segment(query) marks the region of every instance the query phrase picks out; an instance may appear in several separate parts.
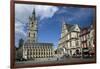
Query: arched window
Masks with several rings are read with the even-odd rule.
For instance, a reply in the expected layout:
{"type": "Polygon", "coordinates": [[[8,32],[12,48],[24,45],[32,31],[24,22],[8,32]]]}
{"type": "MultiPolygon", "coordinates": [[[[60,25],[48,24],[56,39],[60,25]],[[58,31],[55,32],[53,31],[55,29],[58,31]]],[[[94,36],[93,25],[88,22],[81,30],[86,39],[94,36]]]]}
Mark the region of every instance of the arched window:
{"type": "Polygon", "coordinates": [[[33,21],[32,23],[32,28],[33,26],[33,21]]]}

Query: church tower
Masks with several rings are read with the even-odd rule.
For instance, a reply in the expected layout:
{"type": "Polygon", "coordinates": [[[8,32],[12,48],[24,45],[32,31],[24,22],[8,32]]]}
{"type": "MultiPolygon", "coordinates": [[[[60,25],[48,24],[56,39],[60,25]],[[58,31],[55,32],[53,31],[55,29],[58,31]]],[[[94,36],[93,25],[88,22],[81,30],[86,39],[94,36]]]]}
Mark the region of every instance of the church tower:
{"type": "Polygon", "coordinates": [[[65,33],[68,33],[67,27],[65,21],[63,19],[62,25],[61,36],[61,38],[67,34],[65,33]]]}
{"type": "Polygon", "coordinates": [[[32,15],[33,16],[29,17],[29,19],[28,32],[28,39],[30,43],[36,43],[37,41],[37,31],[38,33],[37,26],[37,22],[36,18],[35,9],[33,9],[32,15]]]}

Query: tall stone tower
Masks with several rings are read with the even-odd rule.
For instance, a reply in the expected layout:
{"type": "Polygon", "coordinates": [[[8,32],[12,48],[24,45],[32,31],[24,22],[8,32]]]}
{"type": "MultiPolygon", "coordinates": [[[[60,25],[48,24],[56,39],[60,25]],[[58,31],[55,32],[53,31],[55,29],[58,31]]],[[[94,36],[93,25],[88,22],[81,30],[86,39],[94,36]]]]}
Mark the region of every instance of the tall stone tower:
{"type": "Polygon", "coordinates": [[[61,37],[61,38],[67,34],[65,33],[69,33],[68,32],[65,21],[63,20],[62,26],[61,37]]]}
{"type": "Polygon", "coordinates": [[[32,15],[33,16],[29,17],[29,19],[28,32],[28,41],[31,43],[36,43],[37,41],[37,31],[38,33],[37,26],[37,22],[36,18],[35,9],[33,9],[32,15]]]}

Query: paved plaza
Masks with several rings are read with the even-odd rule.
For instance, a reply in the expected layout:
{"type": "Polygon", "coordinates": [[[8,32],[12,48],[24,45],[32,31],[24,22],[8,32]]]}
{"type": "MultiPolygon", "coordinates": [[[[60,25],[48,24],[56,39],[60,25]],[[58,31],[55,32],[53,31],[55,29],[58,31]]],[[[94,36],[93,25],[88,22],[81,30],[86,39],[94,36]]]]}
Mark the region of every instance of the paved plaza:
{"type": "Polygon", "coordinates": [[[43,59],[42,61],[42,58],[40,62],[40,60],[34,60],[24,61],[16,62],[16,64],[38,64],[36,65],[40,64],[38,65],[43,64],[64,64],[77,63],[85,63],[89,62],[87,63],[95,62],[95,58],[71,58],[61,59],[51,58],[53,59],[49,59],[47,60],[43,59]]]}

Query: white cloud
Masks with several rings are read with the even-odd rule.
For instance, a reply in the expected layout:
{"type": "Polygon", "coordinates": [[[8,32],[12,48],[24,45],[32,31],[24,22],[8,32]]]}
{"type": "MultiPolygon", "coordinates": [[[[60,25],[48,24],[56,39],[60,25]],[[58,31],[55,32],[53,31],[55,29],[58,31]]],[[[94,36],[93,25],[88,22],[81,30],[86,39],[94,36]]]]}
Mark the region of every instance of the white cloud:
{"type": "Polygon", "coordinates": [[[21,22],[16,21],[15,26],[15,46],[18,47],[19,39],[22,39],[20,38],[25,39],[26,37],[26,32],[24,30],[24,24],[20,23],[21,22]]]}
{"type": "Polygon", "coordinates": [[[19,32],[23,34],[25,36],[26,36],[26,32],[24,30],[24,25],[26,25],[21,23],[17,21],[16,20],[15,27],[15,32],[19,32]]]}
{"type": "Polygon", "coordinates": [[[54,6],[50,6],[44,5],[45,6],[41,5],[35,5],[21,4],[15,4],[15,45],[18,45],[18,42],[20,38],[26,39],[24,38],[28,35],[27,34],[26,32],[28,32],[24,30],[26,26],[29,21],[28,17],[29,19],[29,16],[32,16],[32,12],[35,7],[36,15],[36,16],[40,18],[40,20],[44,19],[45,18],[51,18],[55,13],[58,9],[58,8],[54,6]]]}
{"type": "Polygon", "coordinates": [[[19,39],[21,39],[21,38],[25,40],[26,38],[26,37],[23,33],[23,31],[16,30],[15,33],[15,46],[18,47],[19,39]]]}
{"type": "Polygon", "coordinates": [[[49,18],[53,16],[56,11],[58,11],[58,8],[55,6],[41,5],[34,5],[20,4],[16,4],[15,7],[16,7],[15,12],[16,10],[16,16],[17,18],[21,18],[22,20],[29,17],[30,16],[31,16],[33,10],[35,7],[36,15],[40,17],[40,19],[47,18],[49,18]]]}
{"type": "Polygon", "coordinates": [[[54,6],[45,6],[37,5],[39,6],[35,6],[36,12],[38,17],[39,15],[41,20],[45,18],[50,18],[54,15],[57,10],[58,12],[58,8],[54,6]]]}

